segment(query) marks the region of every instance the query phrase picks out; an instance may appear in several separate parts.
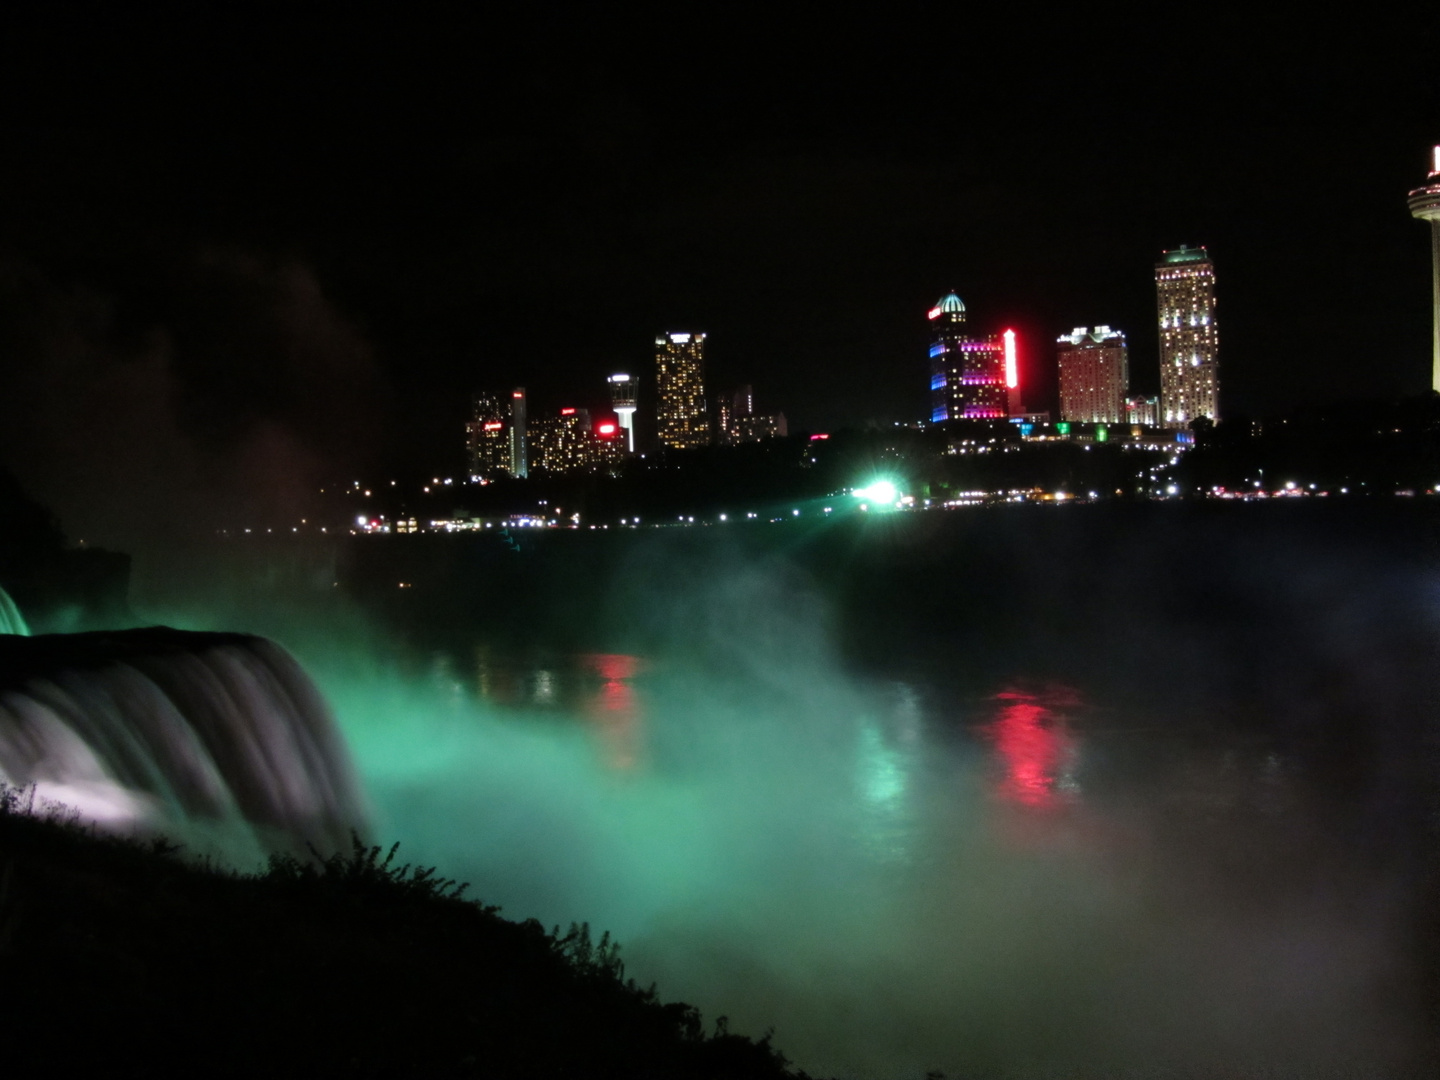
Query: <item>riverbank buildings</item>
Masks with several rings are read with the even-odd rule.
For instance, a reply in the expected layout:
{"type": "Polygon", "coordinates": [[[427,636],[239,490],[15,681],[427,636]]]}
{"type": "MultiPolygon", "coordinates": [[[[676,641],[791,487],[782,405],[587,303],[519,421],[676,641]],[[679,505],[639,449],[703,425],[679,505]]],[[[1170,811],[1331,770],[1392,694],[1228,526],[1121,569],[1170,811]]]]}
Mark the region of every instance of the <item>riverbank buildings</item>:
{"type": "Polygon", "coordinates": [[[567,473],[589,469],[593,460],[591,422],[588,410],[566,407],[556,415],[536,418],[530,426],[529,442],[533,468],[549,473],[567,473]]]}
{"type": "Polygon", "coordinates": [[[1205,248],[1182,247],[1164,252],[1155,270],[1160,337],[1160,422],[1163,427],[1184,428],[1200,416],[1219,422],[1216,308],[1214,266],[1205,248]]]}
{"type": "Polygon", "coordinates": [[[722,398],[717,410],[716,441],[722,445],[734,445],[764,441],[771,438],[784,437],[788,434],[788,425],[784,414],[755,414],[752,387],[747,384],[740,387],[728,401],[722,398]]]}
{"type": "Polygon", "coordinates": [[[706,408],[704,384],[704,333],[666,332],[656,336],[656,382],[658,439],[663,445],[678,449],[690,449],[710,443],[710,428],[706,408]]]}
{"type": "Polygon", "coordinates": [[[512,454],[512,416],[510,407],[492,394],[480,393],[473,400],[471,414],[466,424],[467,460],[471,479],[478,482],[491,482],[503,476],[515,475],[512,454]]]}
{"type": "Polygon", "coordinates": [[[1092,330],[1081,326],[1057,339],[1057,346],[1061,420],[1085,423],[1119,423],[1128,419],[1126,394],[1128,387],[1128,351],[1125,334],[1106,325],[1098,325],[1092,330]]]}

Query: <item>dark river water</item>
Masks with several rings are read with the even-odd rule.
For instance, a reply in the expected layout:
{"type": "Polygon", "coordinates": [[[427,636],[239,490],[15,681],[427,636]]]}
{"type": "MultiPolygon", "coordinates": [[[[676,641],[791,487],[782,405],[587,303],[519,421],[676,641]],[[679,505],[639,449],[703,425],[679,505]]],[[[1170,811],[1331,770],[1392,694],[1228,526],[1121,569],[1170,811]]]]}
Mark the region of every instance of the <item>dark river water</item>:
{"type": "Polygon", "coordinates": [[[290,641],[335,704],[373,808],[377,838],[401,840],[404,856],[460,878],[510,916],[611,930],[633,977],[754,1035],[773,1028],[777,1046],[812,1074],[854,1076],[1340,1076],[1429,1075],[1436,1062],[1437,585],[1435,516],[1425,508],[1344,508],[1237,508],[1254,514],[1146,507],[938,515],[876,527],[663,530],[621,537],[541,536],[518,554],[462,538],[359,538],[336,570],[360,644],[295,632],[290,641]]]}

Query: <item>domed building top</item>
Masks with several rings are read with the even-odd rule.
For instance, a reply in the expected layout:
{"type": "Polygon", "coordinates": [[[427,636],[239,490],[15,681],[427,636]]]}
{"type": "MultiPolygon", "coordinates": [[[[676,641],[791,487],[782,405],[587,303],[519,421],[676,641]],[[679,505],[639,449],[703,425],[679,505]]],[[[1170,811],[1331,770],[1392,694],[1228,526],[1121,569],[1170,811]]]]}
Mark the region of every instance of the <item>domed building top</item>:
{"type": "Polygon", "coordinates": [[[942,314],[957,315],[964,315],[966,311],[964,304],[955,292],[952,291],[939,300],[928,314],[929,319],[939,318],[942,314]]]}

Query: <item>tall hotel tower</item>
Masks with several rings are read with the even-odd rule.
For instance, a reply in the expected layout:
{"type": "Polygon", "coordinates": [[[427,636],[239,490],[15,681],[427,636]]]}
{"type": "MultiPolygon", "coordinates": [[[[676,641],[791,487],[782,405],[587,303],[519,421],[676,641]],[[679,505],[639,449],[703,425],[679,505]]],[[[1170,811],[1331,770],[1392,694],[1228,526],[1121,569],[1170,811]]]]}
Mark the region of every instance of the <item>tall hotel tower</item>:
{"type": "Polygon", "coordinates": [[[1006,372],[1005,348],[999,336],[976,338],[965,332],[966,309],[959,297],[953,291],[940,299],[928,313],[934,335],[930,348],[932,421],[1006,417],[1009,405],[1006,372]]]}
{"type": "Polygon", "coordinates": [[[1431,169],[1426,185],[1409,192],[1408,204],[1413,217],[1430,222],[1432,247],[1432,296],[1433,318],[1432,341],[1432,390],[1440,393],[1440,146],[1436,146],[1433,151],[1431,169]]]}
{"type": "Polygon", "coordinates": [[[1218,373],[1213,264],[1204,248],[1183,247],[1165,252],[1155,268],[1160,332],[1161,404],[1159,421],[1162,427],[1184,428],[1201,416],[1218,422],[1218,373]]]}
{"type": "Polygon", "coordinates": [[[657,380],[656,384],[658,433],[661,444],[679,449],[688,449],[708,444],[710,440],[704,390],[703,348],[706,335],[702,333],[662,333],[656,337],[657,380]]]}
{"type": "Polygon", "coordinates": [[[1124,333],[1099,324],[1092,332],[1082,326],[1057,340],[1060,393],[1060,416],[1062,420],[1085,423],[1118,423],[1126,420],[1126,394],[1128,382],[1128,352],[1124,333]]]}
{"type": "Polygon", "coordinates": [[[471,416],[466,424],[467,450],[470,476],[473,480],[488,482],[513,473],[510,448],[512,427],[510,411],[494,395],[482,393],[475,396],[471,416]]]}
{"type": "Polygon", "coordinates": [[[510,442],[510,469],[514,476],[525,479],[528,475],[527,397],[525,388],[519,387],[512,392],[510,442]]]}

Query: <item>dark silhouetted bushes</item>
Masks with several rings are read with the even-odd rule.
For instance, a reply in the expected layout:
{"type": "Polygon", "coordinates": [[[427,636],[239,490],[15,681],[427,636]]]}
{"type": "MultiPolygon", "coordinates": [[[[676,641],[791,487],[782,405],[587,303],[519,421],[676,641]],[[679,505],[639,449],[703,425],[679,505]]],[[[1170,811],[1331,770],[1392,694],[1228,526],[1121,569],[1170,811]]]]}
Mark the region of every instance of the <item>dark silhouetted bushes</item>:
{"type": "Polygon", "coordinates": [[[186,863],[166,841],[139,842],[100,835],[73,822],[29,814],[21,793],[6,788],[0,794],[0,959],[4,965],[5,1066],[11,1075],[83,1071],[108,1076],[413,1076],[698,1078],[794,1076],[770,1042],[704,1029],[698,1012],[626,981],[618,950],[607,934],[594,943],[586,925],[549,933],[537,921],[507,922],[495,909],[462,898],[462,886],[357,841],[351,853],[309,862],[278,856],[264,874],[242,875],[186,863]]]}

